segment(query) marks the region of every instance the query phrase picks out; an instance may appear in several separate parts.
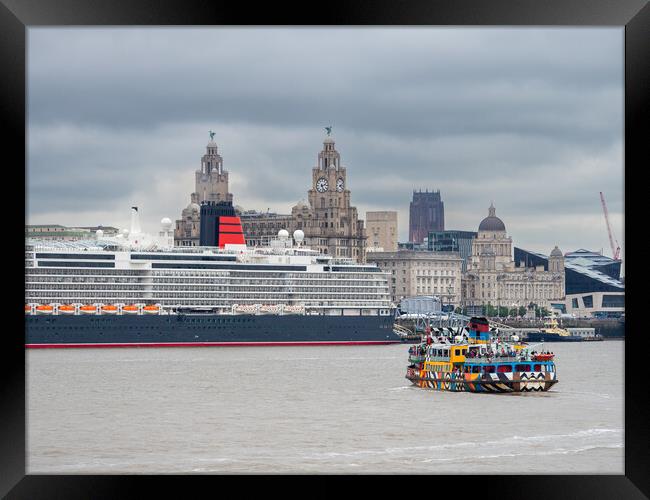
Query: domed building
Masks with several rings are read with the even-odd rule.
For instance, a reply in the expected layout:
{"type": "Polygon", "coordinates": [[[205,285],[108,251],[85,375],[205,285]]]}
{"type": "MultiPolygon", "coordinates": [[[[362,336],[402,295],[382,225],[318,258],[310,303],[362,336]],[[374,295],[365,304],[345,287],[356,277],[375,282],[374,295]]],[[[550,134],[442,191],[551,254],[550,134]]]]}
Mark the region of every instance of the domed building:
{"type": "Polygon", "coordinates": [[[191,200],[187,207],[182,210],[181,218],[176,221],[174,233],[174,245],[179,246],[198,246],[200,239],[200,204],[206,202],[232,202],[233,198],[228,186],[228,171],[223,169],[223,159],[218,153],[217,143],[213,139],[214,133],[210,132],[210,140],[206,147],[206,152],[201,159],[201,167],[195,171],[195,191],[190,195],[191,200]]]}
{"type": "Polygon", "coordinates": [[[501,219],[496,216],[496,210],[493,204],[491,204],[488,211],[488,216],[481,221],[478,228],[477,236],[472,243],[472,255],[470,258],[469,269],[474,269],[478,268],[487,269],[502,269],[508,266],[512,261],[512,239],[507,235],[505,225],[501,219]]]}
{"type": "Polygon", "coordinates": [[[463,305],[472,307],[490,305],[496,307],[516,308],[532,304],[550,309],[552,303],[564,301],[565,291],[564,256],[557,246],[552,250],[548,259],[534,262],[515,262],[512,256],[512,239],[507,235],[505,223],[497,216],[495,207],[492,203],[488,210],[488,215],[479,224],[477,236],[472,242],[472,253],[461,284],[463,301],[463,305]]]}

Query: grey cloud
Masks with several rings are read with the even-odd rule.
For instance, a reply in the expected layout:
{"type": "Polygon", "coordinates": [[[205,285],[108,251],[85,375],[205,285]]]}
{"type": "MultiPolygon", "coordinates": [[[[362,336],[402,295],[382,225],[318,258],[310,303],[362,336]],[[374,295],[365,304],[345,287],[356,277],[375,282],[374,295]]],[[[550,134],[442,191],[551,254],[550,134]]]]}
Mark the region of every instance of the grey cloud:
{"type": "Polygon", "coordinates": [[[48,213],[69,214],[70,220],[50,221],[75,224],[84,211],[120,210],[134,198],[151,207],[150,222],[155,225],[162,215],[177,218],[193,187],[193,173],[204,150],[208,129],[215,130],[237,203],[253,208],[288,212],[295,201],[306,197],[312,167],[321,144],[324,125],[332,124],[358,210],[386,208],[400,210],[400,237],[405,240],[408,205],[413,188],[440,188],[445,199],[448,226],[473,229],[494,199],[499,213],[513,214],[509,230],[543,249],[559,241],[546,241],[544,233],[571,246],[604,246],[606,235],[599,226],[573,231],[563,221],[601,215],[597,191],[604,190],[615,222],[622,225],[623,38],[621,29],[279,29],[76,29],[30,28],[28,50],[28,209],[31,220],[45,219],[48,213]],[[525,222],[543,219],[545,230],[527,231],[525,222]]]}

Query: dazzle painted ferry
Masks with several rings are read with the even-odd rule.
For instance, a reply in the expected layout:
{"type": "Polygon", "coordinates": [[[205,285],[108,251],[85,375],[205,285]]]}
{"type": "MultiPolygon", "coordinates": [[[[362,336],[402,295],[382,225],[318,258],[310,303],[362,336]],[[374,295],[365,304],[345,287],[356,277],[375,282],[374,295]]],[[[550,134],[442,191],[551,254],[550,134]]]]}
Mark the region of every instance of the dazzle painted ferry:
{"type": "Polygon", "coordinates": [[[427,336],[426,341],[409,348],[409,365],[407,369],[406,378],[419,387],[442,391],[463,392],[506,393],[547,391],[558,382],[553,353],[535,351],[535,345],[522,343],[515,337],[512,342],[502,342],[492,337],[487,319],[480,317],[470,318],[466,334],[452,338],[440,337],[434,341],[431,336],[427,336]]]}
{"type": "Polygon", "coordinates": [[[387,275],[375,266],[322,254],[301,246],[305,234],[298,230],[291,237],[282,229],[268,248],[249,248],[245,245],[239,218],[233,215],[216,217],[214,246],[174,247],[172,224],[169,219],[161,220],[162,229],[158,236],[149,236],[138,231],[137,210],[129,231],[125,230],[113,238],[98,234],[94,240],[67,242],[27,241],[25,259],[25,316],[26,346],[30,348],[61,347],[198,346],[363,344],[399,343],[400,339],[393,331],[393,306],[390,300],[387,275]]]}

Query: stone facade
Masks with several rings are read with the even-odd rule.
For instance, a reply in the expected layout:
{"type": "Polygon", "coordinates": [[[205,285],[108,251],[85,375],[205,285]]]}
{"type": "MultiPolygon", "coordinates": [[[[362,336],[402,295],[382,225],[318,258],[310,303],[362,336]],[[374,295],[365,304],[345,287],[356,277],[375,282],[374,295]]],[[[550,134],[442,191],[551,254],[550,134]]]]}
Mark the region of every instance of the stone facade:
{"type": "Polygon", "coordinates": [[[340,155],[336,149],[334,139],[329,135],[324,139],[323,148],[319,153],[316,166],[312,168],[312,185],[308,192],[308,204],[300,202],[292,208],[293,227],[290,232],[300,228],[305,234],[305,245],[324,254],[328,254],[334,257],[349,257],[361,262],[365,262],[366,234],[363,220],[359,219],[356,207],[350,205],[351,192],[348,188],[346,167],[341,164],[340,155]]]}
{"type": "Polygon", "coordinates": [[[379,251],[394,252],[398,250],[398,214],[394,211],[373,211],[371,212],[366,212],[366,229],[368,237],[367,244],[367,251],[379,251]]]}
{"type": "Polygon", "coordinates": [[[389,284],[392,301],[396,303],[405,297],[431,295],[439,297],[443,305],[452,304],[457,307],[461,302],[462,258],[456,253],[432,252],[424,251],[400,250],[395,252],[368,252],[366,261],[376,263],[382,271],[390,273],[389,284]]]}
{"type": "Polygon", "coordinates": [[[496,216],[494,206],[490,206],[488,215],[480,224],[477,237],[472,241],[472,252],[462,284],[463,306],[479,306],[488,305],[512,308],[522,306],[527,306],[532,303],[550,310],[550,303],[564,300],[565,290],[564,258],[561,251],[556,246],[549,257],[548,272],[543,266],[529,267],[516,267],[512,255],[512,239],[507,235],[504,223],[496,216]]]}
{"type": "MultiPolygon", "coordinates": [[[[308,203],[302,201],[292,207],[291,214],[281,214],[247,211],[237,207],[247,244],[251,246],[266,246],[271,239],[275,238],[280,229],[286,229],[291,234],[298,228],[305,233],[304,245],[322,253],[338,257],[351,257],[360,262],[365,262],[366,234],[363,220],[359,220],[356,207],[351,206],[346,169],[341,163],[340,154],[336,151],[334,139],[328,135],[324,140],[323,148],[318,155],[317,165],[312,169],[312,184],[308,192],[308,203]]],[[[175,244],[179,246],[195,246],[199,244],[200,224],[200,203],[207,201],[232,201],[232,195],[228,191],[228,172],[224,170],[222,158],[217,152],[217,145],[211,140],[201,161],[201,168],[196,171],[196,188],[189,205],[182,211],[181,219],[176,221],[175,244]]]]}
{"type": "Polygon", "coordinates": [[[365,262],[366,234],[363,220],[359,220],[356,207],[351,206],[350,201],[351,194],[348,188],[346,168],[341,164],[340,155],[336,150],[333,137],[327,136],[323,144],[323,150],[319,152],[316,166],[312,168],[312,182],[307,194],[308,202],[300,201],[292,207],[291,214],[270,214],[254,212],[244,212],[240,215],[247,244],[258,245],[266,245],[269,240],[275,237],[280,229],[286,229],[291,235],[297,228],[304,232],[304,245],[320,252],[335,257],[349,257],[361,262],[365,262]]]}
{"type": "Polygon", "coordinates": [[[182,210],[181,218],[176,221],[174,233],[174,245],[179,246],[198,246],[200,233],[200,204],[204,202],[213,202],[228,201],[232,202],[233,196],[228,190],[228,171],[223,169],[223,159],[218,153],[217,144],[211,139],[206,148],[206,153],[201,159],[201,166],[195,173],[195,190],[190,196],[191,200],[187,207],[182,210]]]}
{"type": "Polygon", "coordinates": [[[247,245],[252,247],[263,246],[269,246],[270,241],[277,238],[278,231],[285,229],[293,233],[292,229],[294,226],[293,217],[289,214],[280,214],[268,212],[246,211],[238,211],[247,245]]]}

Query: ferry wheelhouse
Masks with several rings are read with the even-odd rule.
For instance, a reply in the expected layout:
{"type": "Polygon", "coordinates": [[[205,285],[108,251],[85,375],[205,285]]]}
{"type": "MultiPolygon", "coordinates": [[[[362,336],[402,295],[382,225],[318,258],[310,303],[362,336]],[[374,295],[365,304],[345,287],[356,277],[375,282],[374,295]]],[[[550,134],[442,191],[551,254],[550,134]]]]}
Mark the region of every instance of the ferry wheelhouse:
{"type": "Polygon", "coordinates": [[[498,392],[502,393],[547,391],[558,381],[553,353],[538,352],[535,345],[520,343],[515,337],[514,342],[503,342],[491,335],[488,322],[485,318],[473,318],[469,321],[467,334],[450,339],[441,337],[434,339],[428,335],[426,341],[409,348],[409,365],[407,369],[406,378],[419,387],[443,391],[464,392],[498,392]]]}

